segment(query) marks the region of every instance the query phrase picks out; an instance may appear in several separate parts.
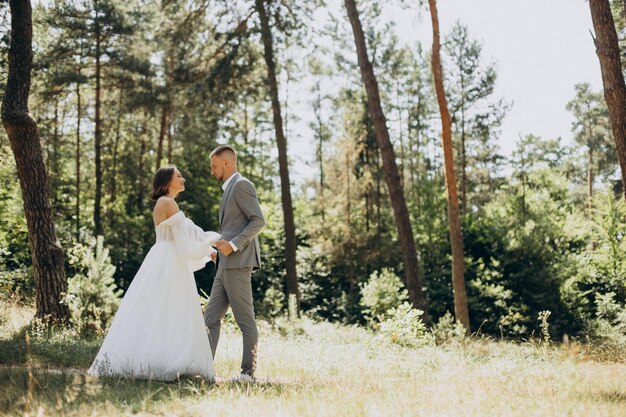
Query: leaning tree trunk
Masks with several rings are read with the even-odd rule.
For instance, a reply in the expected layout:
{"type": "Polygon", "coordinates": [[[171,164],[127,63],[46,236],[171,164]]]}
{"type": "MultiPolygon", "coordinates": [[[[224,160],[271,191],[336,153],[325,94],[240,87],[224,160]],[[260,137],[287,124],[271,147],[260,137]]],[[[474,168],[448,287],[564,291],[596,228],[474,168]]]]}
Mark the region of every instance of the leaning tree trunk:
{"type": "Polygon", "coordinates": [[[433,30],[432,65],[436,91],[442,122],[442,142],[444,154],[444,160],[450,236],[453,262],[452,263],[452,280],[454,296],[455,317],[465,328],[469,333],[470,325],[464,277],[464,268],[463,241],[461,231],[460,214],[454,162],[451,130],[452,126],[445,93],[440,55],[440,38],[436,0],[429,0],[429,4],[433,30]]]}
{"type": "Polygon", "coordinates": [[[372,65],[369,60],[364,36],[357,8],[354,0],[345,0],[345,5],[354,35],[359,65],[361,70],[362,79],[366,89],[369,112],[374,122],[376,137],[383,161],[383,171],[388,188],[396,222],[404,263],[405,283],[408,290],[410,299],[414,306],[424,311],[424,320],[429,322],[426,298],[422,290],[423,285],[420,274],[416,248],[408,210],[392,144],[390,140],[385,117],[382,109],[377,81],[374,74],[372,65]]]}
{"type": "Polygon", "coordinates": [[[32,259],[36,294],[36,316],[42,319],[63,322],[70,315],[67,306],[61,303],[62,295],[67,289],[63,258],[63,250],[56,236],[47,183],[47,178],[37,124],[29,113],[28,98],[30,87],[30,74],[32,66],[32,10],[30,1],[18,0],[10,0],[11,18],[11,31],[8,76],[5,95],[2,104],[2,122],[7,133],[16,163],[29,234],[29,240],[32,259]]]}
{"type": "Polygon", "coordinates": [[[300,310],[300,292],[298,286],[296,263],[296,239],[293,209],[290,187],[286,139],[283,131],[283,127],[275,68],[272,36],[269,21],[265,7],[265,0],[256,0],[256,7],[261,23],[261,33],[264,46],[264,56],[268,74],[267,81],[271,99],[278,152],[279,166],[279,171],[281,182],[281,196],[284,216],[285,238],[285,259],[287,295],[295,295],[298,314],[300,310]]]}
{"type": "Polygon", "coordinates": [[[622,186],[626,198],[626,86],[623,76],[621,66],[619,44],[609,0],[589,0],[589,4],[596,37],[594,40],[600,64],[604,90],[604,97],[608,108],[622,176],[622,186]]]}

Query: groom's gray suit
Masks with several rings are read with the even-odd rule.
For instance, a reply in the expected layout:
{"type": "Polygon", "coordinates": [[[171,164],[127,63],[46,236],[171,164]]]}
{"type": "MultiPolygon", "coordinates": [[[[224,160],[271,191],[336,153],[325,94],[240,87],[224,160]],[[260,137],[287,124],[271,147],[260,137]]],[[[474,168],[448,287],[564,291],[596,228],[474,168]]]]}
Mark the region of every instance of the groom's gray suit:
{"type": "Polygon", "coordinates": [[[219,207],[219,217],[221,238],[231,243],[237,249],[226,257],[219,252],[219,265],[211,291],[209,303],[204,313],[205,324],[208,327],[212,351],[214,358],[220,334],[221,322],[230,304],[237,323],[243,334],[243,356],[241,365],[242,373],[253,376],[256,366],[256,354],[258,335],[253,304],[251,281],[251,272],[260,268],[261,264],[258,235],[266,223],[259,204],[254,185],[250,181],[236,172],[227,182],[219,207]]]}

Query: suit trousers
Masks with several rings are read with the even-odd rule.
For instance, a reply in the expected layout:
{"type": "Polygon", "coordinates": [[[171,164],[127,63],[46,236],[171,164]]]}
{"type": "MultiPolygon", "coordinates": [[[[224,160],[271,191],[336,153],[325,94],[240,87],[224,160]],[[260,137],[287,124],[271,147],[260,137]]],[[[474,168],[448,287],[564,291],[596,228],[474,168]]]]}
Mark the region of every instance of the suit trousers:
{"type": "Polygon", "coordinates": [[[229,269],[218,268],[211,291],[209,303],[204,313],[205,324],[209,331],[209,338],[214,359],[220,335],[221,322],[225,315],[230,304],[235,319],[243,335],[243,355],[241,365],[241,372],[253,376],[256,366],[256,358],[258,339],[258,332],[255,317],[252,294],[251,279],[252,267],[229,269]]]}

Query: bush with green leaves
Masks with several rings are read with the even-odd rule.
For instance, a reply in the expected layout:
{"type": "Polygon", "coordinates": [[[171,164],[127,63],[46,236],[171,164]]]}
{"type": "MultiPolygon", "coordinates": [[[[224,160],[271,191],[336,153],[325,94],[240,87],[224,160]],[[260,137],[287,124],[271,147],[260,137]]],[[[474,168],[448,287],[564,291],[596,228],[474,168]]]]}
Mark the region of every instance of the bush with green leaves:
{"type": "Polygon", "coordinates": [[[431,331],[433,335],[434,339],[437,344],[456,343],[463,341],[466,335],[466,328],[458,321],[454,317],[448,310],[432,327],[431,331]]]}
{"type": "Polygon", "coordinates": [[[491,202],[485,205],[481,212],[466,215],[463,232],[465,245],[467,297],[472,330],[503,337],[526,338],[540,330],[536,318],[541,311],[548,310],[552,311],[550,331],[555,337],[564,333],[574,334],[577,326],[572,321],[573,315],[561,296],[561,285],[574,267],[574,254],[580,244],[580,238],[568,232],[568,219],[575,210],[567,195],[568,185],[564,177],[550,172],[538,171],[525,174],[521,181],[513,181],[499,191],[491,202]]]}
{"type": "Polygon", "coordinates": [[[368,282],[361,286],[361,299],[360,303],[364,308],[364,312],[371,320],[383,315],[391,309],[397,308],[403,302],[408,299],[408,292],[404,288],[401,280],[391,269],[383,268],[380,272],[376,271],[370,275],[368,282]]]}
{"type": "Polygon", "coordinates": [[[598,338],[603,338],[620,343],[626,343],[626,220],[626,206],[621,195],[614,195],[611,191],[595,194],[595,209],[589,227],[582,229],[587,245],[577,256],[577,267],[571,277],[565,281],[562,290],[564,300],[576,314],[577,318],[582,324],[586,335],[598,338]]]}
{"type": "Polygon", "coordinates": [[[416,309],[408,302],[404,302],[397,307],[389,309],[381,318],[379,331],[389,342],[408,347],[418,347],[430,344],[434,341],[432,335],[428,330],[422,319],[423,311],[416,309]]]}
{"type": "Polygon", "coordinates": [[[71,322],[82,337],[87,339],[101,336],[109,326],[120,304],[122,291],[116,287],[114,278],[115,266],[112,265],[108,249],[104,247],[103,239],[100,235],[97,239],[93,239],[90,245],[76,244],[67,251],[68,260],[71,267],[75,270],[76,274],[68,279],[68,289],[63,301],[68,305],[71,315],[71,322]]]}

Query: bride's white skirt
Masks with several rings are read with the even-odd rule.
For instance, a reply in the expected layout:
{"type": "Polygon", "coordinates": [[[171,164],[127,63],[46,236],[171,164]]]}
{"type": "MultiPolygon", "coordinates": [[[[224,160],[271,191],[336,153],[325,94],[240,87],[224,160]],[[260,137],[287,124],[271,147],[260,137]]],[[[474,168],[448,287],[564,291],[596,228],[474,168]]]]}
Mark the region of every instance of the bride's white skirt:
{"type": "Polygon", "coordinates": [[[157,243],[151,248],[124,297],[98,354],[88,373],[97,376],[122,376],[136,378],[163,380],[172,380],[181,375],[199,375],[210,380],[214,379],[213,360],[193,273],[184,258],[178,255],[173,241],[163,241],[157,243]]]}

